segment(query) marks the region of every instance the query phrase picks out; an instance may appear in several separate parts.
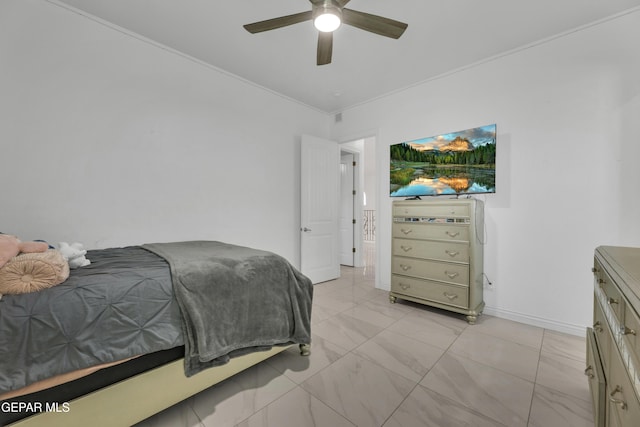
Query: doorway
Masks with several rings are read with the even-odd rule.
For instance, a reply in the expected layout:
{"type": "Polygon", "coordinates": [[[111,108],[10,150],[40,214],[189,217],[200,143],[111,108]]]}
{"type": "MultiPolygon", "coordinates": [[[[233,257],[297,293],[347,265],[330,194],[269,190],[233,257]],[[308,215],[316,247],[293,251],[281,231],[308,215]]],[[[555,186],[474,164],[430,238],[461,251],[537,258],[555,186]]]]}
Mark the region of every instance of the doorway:
{"type": "Polygon", "coordinates": [[[376,198],[375,190],[376,186],[376,138],[373,136],[340,143],[341,164],[340,173],[341,177],[340,194],[340,239],[341,265],[352,267],[369,267],[369,273],[373,272],[376,256],[375,240],[376,198]]]}
{"type": "Polygon", "coordinates": [[[340,246],[342,240],[345,248],[351,248],[351,255],[344,260],[346,268],[365,267],[364,274],[375,281],[375,285],[379,285],[379,278],[373,273],[379,256],[375,247],[375,214],[377,205],[376,196],[376,137],[363,138],[342,143],[303,134],[301,148],[301,195],[300,228],[301,241],[300,255],[301,259],[300,266],[301,272],[309,277],[314,284],[338,278],[341,271],[340,246]],[[352,196],[344,198],[345,219],[351,218],[351,222],[344,225],[342,233],[339,221],[341,210],[341,157],[344,154],[348,155],[346,162],[350,161],[354,171],[344,172],[352,183],[352,196]],[[365,209],[368,215],[365,219],[365,209]]]}

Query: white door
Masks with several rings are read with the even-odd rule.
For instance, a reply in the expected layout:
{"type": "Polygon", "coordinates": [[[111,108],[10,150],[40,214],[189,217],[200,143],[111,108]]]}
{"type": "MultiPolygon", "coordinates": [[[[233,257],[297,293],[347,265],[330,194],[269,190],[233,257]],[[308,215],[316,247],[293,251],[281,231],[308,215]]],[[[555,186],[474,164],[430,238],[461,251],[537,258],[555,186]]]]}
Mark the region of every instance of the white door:
{"type": "Polygon", "coordinates": [[[336,279],[340,274],[338,247],[339,239],[338,225],[339,207],[339,176],[340,154],[338,144],[335,142],[311,136],[303,135],[301,150],[301,271],[315,283],[336,279]]]}
{"type": "Polygon", "coordinates": [[[354,250],[355,246],[354,237],[354,201],[355,197],[354,192],[354,155],[351,153],[341,153],[340,168],[340,216],[339,220],[340,238],[340,264],[347,266],[354,266],[354,250]]]}

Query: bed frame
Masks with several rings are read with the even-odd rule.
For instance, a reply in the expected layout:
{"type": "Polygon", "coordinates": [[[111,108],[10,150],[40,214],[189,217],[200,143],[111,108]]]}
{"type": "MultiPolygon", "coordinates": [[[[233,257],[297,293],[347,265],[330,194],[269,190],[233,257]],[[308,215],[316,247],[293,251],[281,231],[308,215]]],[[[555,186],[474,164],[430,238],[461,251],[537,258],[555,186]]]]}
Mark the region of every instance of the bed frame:
{"type": "MultiPolygon", "coordinates": [[[[115,425],[133,425],[173,405],[285,350],[291,346],[280,346],[270,350],[252,353],[231,359],[227,364],[205,370],[191,377],[184,377],[184,360],[180,359],[96,391],[69,402],[68,411],[62,412],[65,408],[61,405],[58,412],[43,412],[8,425],[12,427],[39,427],[45,425],[49,427],[111,427],[115,425]],[[153,395],[152,399],[143,397],[153,395]]],[[[301,355],[306,356],[310,354],[310,346],[306,344],[299,344],[301,355]]]]}

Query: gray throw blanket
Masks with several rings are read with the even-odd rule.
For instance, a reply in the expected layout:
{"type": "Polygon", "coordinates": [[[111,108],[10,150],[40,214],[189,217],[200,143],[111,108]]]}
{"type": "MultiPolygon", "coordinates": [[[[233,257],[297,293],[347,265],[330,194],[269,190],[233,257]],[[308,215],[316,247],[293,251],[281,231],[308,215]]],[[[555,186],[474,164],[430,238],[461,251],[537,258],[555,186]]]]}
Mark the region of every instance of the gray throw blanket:
{"type": "Polygon", "coordinates": [[[185,375],[190,376],[206,368],[227,363],[230,358],[255,351],[266,350],[275,345],[310,344],[310,327],[313,287],[310,280],[299,272],[282,257],[269,252],[212,241],[180,242],[146,244],[142,247],[164,258],[170,266],[174,290],[182,315],[185,340],[185,375]]]}

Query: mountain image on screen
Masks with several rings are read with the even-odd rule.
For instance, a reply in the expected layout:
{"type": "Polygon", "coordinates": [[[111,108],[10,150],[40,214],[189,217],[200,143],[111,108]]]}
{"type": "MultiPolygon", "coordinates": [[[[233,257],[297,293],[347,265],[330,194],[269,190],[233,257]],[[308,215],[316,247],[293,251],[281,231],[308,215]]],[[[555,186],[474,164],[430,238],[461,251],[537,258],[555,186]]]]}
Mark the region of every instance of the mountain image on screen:
{"type": "Polygon", "coordinates": [[[409,141],[390,146],[390,197],[408,197],[495,193],[496,157],[496,125],[492,124],[467,130],[409,141]]]}

